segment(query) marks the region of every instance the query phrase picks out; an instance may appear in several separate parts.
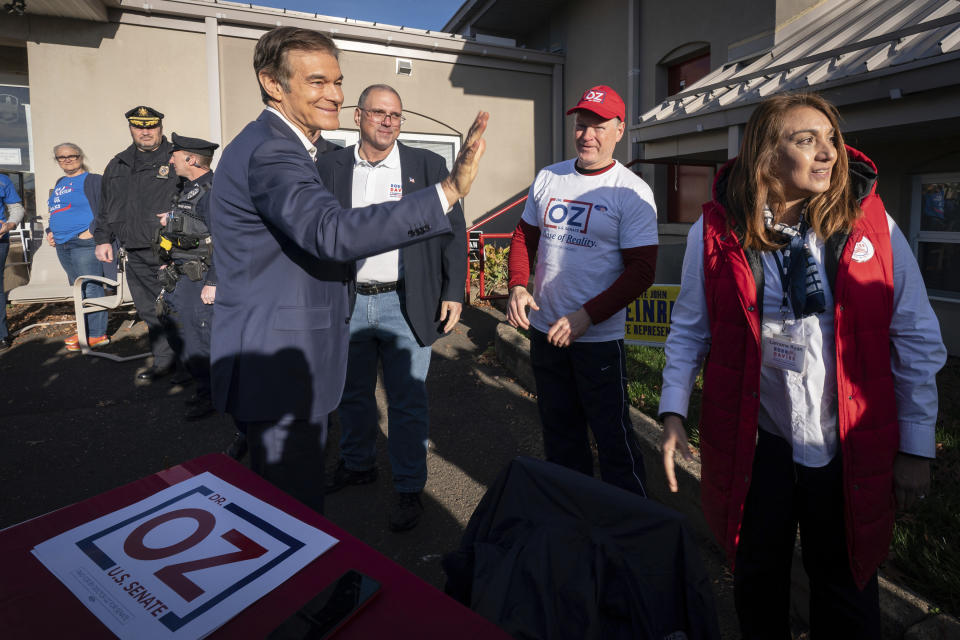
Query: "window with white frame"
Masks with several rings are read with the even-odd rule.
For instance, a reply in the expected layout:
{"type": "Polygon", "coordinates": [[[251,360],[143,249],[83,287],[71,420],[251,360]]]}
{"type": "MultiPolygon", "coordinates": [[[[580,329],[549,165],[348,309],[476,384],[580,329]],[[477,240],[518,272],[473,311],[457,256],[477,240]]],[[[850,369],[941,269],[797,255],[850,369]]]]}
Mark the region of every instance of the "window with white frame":
{"type": "Polygon", "coordinates": [[[960,216],[960,173],[915,175],[913,182],[911,228],[914,249],[928,293],[933,298],[947,299],[960,301],[960,216]]]}
{"type": "MultiPolygon", "coordinates": [[[[415,133],[401,132],[398,139],[408,146],[426,149],[443,157],[446,162],[448,171],[452,169],[453,162],[460,148],[461,142],[460,137],[455,135],[415,133]]],[[[323,132],[322,137],[327,140],[345,147],[356,144],[359,138],[359,132],[355,130],[337,130],[323,132]]]]}
{"type": "Polygon", "coordinates": [[[338,130],[340,129],[332,131],[323,131],[321,135],[323,139],[341,146],[341,147],[345,147],[353,145],[357,142],[359,135],[357,131],[345,130],[338,130]]]}

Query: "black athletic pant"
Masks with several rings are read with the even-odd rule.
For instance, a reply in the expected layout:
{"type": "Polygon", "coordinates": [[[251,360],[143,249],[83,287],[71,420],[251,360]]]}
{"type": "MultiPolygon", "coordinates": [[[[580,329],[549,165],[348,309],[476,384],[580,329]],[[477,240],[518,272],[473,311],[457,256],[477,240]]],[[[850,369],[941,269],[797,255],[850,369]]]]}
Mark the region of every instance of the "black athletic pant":
{"type": "Polygon", "coordinates": [[[537,388],[538,405],[542,426],[546,460],[593,476],[593,460],[587,433],[588,424],[597,443],[600,471],[604,481],[645,497],[645,473],[642,455],[629,415],[629,403],[626,386],[626,366],[623,340],[596,342],[574,342],[570,347],[555,347],[547,341],[546,334],[531,328],[531,360],[537,388]]]}
{"type": "Polygon", "coordinates": [[[804,567],[810,579],[810,622],[812,639],[876,640],[881,637],[877,574],[873,576],[862,592],[855,584],[849,566],[845,534],[841,454],[837,455],[827,466],[818,468],[805,467],[793,462],[791,445],[783,439],[760,429],[751,483],[746,502],[735,565],[735,601],[743,639],[789,640],[790,575],[797,528],[799,522],[804,567]]]}
{"type": "Polygon", "coordinates": [[[236,421],[238,430],[246,434],[249,450],[251,469],[268,481],[321,514],[324,508],[324,450],[328,430],[327,415],[310,421],[286,417],[273,421],[236,421]]]}
{"type": "Polygon", "coordinates": [[[160,292],[161,286],[158,280],[159,263],[151,248],[127,250],[126,276],[138,316],[147,324],[151,349],[154,357],[153,366],[159,369],[165,369],[175,365],[175,355],[167,340],[164,329],[156,313],[156,299],[160,292]]]}

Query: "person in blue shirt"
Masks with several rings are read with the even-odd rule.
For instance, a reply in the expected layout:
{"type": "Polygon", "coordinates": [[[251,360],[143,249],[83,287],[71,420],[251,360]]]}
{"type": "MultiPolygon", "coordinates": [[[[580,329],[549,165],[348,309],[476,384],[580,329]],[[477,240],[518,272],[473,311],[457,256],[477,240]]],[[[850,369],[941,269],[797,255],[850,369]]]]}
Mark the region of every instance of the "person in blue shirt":
{"type": "Polygon", "coordinates": [[[16,191],[12,182],[6,175],[0,173],[0,352],[8,349],[12,344],[8,331],[6,320],[6,294],[4,286],[3,275],[6,259],[9,249],[9,232],[18,226],[23,217],[24,209],[20,197],[16,191]]]}
{"type": "MultiPolygon", "coordinates": [[[[83,151],[74,143],[65,142],[54,147],[54,157],[65,174],[57,182],[48,200],[49,224],[47,231],[47,242],[56,248],[59,259],[71,284],[81,275],[103,276],[102,263],[95,257],[94,219],[99,203],[101,188],[101,175],[91,174],[85,164],[83,151]]],[[[108,344],[110,340],[107,334],[107,311],[88,314],[85,319],[89,346],[93,347],[108,344]]],[[[99,282],[87,280],[83,286],[83,298],[100,297],[104,295],[103,287],[99,282]]],[[[68,351],[80,351],[78,335],[74,334],[64,340],[68,351]]]]}

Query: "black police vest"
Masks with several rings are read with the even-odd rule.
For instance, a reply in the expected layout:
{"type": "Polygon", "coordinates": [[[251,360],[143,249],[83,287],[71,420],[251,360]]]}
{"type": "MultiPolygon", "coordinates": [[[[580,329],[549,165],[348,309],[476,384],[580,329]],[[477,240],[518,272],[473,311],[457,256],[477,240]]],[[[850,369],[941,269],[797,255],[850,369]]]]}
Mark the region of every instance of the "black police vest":
{"type": "Polygon", "coordinates": [[[204,218],[197,210],[198,203],[211,188],[212,183],[208,181],[201,184],[195,184],[188,192],[180,194],[175,200],[173,207],[165,226],[161,228],[158,242],[161,261],[188,262],[200,260],[208,267],[211,262],[213,247],[209,229],[204,218]]]}

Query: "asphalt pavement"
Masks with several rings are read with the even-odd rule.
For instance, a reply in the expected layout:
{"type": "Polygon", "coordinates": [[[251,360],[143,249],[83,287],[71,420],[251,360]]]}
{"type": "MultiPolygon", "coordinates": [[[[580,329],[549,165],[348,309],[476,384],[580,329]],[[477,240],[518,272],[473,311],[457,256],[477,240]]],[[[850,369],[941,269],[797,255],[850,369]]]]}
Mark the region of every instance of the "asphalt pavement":
{"type": "MultiPolygon", "coordinates": [[[[135,383],[135,374],[149,363],[146,359],[122,363],[66,352],[61,339],[73,331],[69,325],[33,328],[18,336],[12,349],[0,354],[0,483],[4,488],[0,512],[0,529],[35,517],[204,454],[226,449],[234,433],[230,418],[216,414],[195,423],[181,419],[192,387],[171,384],[168,377],[143,386],[135,383]]],[[[387,517],[393,492],[386,449],[385,397],[378,387],[381,423],[377,465],[381,476],[376,484],[348,487],[327,498],[326,517],[436,587],[442,589],[445,579],[440,563],[442,555],[456,548],[473,510],[501,470],[515,455],[543,456],[535,397],[515,380],[496,358],[493,340],[502,315],[488,307],[465,307],[460,323],[451,334],[435,343],[428,381],[431,427],[428,462],[429,478],[423,497],[425,514],[414,530],[397,534],[388,530],[387,517]]],[[[725,639],[737,637],[730,576],[713,542],[700,536],[703,559],[714,583],[721,626],[725,639]]],[[[113,343],[104,350],[123,355],[148,350],[142,321],[129,328],[122,313],[112,313],[110,327],[113,343]]],[[[68,318],[64,305],[11,307],[11,330],[39,321],[68,318]]],[[[333,423],[327,447],[327,468],[331,471],[337,460],[339,428],[333,423]]]]}

